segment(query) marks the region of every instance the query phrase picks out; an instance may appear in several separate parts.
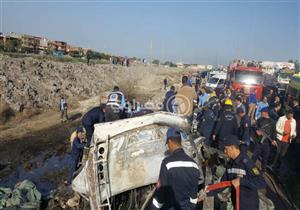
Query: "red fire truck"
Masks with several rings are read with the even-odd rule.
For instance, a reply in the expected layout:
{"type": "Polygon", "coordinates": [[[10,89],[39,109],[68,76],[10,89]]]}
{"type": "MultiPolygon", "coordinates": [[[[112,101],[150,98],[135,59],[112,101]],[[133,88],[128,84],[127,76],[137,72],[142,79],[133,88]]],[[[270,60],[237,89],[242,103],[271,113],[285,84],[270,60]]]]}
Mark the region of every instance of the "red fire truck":
{"type": "Polygon", "coordinates": [[[230,66],[228,74],[230,83],[234,90],[240,92],[242,89],[245,94],[250,94],[250,90],[255,90],[257,98],[257,99],[261,99],[262,98],[263,86],[263,73],[262,69],[254,67],[239,66],[238,65],[234,66],[230,66]]]}

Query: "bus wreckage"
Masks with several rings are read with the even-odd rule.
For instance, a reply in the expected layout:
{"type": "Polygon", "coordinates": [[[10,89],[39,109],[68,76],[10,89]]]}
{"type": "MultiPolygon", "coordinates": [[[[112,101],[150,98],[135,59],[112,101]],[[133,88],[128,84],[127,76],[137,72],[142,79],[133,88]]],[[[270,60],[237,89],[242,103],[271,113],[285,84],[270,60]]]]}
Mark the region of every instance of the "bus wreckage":
{"type": "MultiPolygon", "coordinates": [[[[74,179],[72,183],[73,190],[81,195],[88,204],[88,209],[94,210],[119,209],[149,209],[151,202],[155,184],[158,179],[161,161],[168,155],[166,144],[166,132],[169,127],[177,127],[189,135],[183,135],[182,145],[186,153],[195,160],[199,167],[200,172],[199,185],[205,186],[219,182],[224,172],[227,159],[226,155],[222,152],[216,149],[205,146],[203,137],[198,137],[191,133],[191,126],[187,118],[171,113],[161,112],[157,112],[143,116],[99,124],[95,125],[95,130],[93,135],[92,142],[86,163],[79,173],[74,179]]],[[[260,199],[260,209],[274,209],[274,205],[272,201],[266,197],[265,193],[259,193],[260,199]]],[[[215,209],[215,202],[213,197],[206,197],[203,203],[203,209],[211,210],[215,209]]],[[[218,198],[230,198],[230,192],[226,190],[218,198]]]]}

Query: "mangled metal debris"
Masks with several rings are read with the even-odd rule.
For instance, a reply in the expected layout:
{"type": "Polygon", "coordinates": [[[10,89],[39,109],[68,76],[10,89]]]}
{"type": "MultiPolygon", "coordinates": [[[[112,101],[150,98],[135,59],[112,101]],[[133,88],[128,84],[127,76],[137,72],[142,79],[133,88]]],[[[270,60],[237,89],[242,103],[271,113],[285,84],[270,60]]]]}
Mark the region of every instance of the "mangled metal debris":
{"type": "MultiPolygon", "coordinates": [[[[167,149],[165,144],[166,140],[165,134],[168,127],[177,127],[184,131],[190,131],[190,125],[186,118],[171,113],[157,112],[149,115],[106,123],[96,125],[93,137],[93,142],[89,154],[89,158],[85,166],[79,174],[74,180],[72,184],[73,189],[84,197],[88,198],[92,209],[98,209],[106,205],[110,206],[108,198],[129,190],[145,186],[156,183],[159,173],[159,169],[161,161],[166,155],[167,149]]],[[[195,159],[198,157],[197,152],[196,145],[192,144],[188,141],[184,141],[183,146],[186,152],[195,159]]],[[[200,182],[203,182],[203,177],[200,177],[200,182]]]]}

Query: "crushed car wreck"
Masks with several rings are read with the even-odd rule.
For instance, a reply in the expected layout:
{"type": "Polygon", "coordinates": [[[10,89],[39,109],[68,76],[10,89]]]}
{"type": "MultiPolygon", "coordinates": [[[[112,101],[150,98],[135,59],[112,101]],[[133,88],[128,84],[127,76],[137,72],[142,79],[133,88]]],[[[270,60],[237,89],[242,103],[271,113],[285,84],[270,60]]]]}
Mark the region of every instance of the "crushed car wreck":
{"type": "MultiPolygon", "coordinates": [[[[98,209],[107,206],[110,208],[110,201],[107,199],[126,191],[146,186],[156,183],[159,173],[160,163],[167,153],[165,142],[165,135],[167,128],[172,126],[179,128],[183,131],[190,131],[190,125],[187,119],[172,113],[158,112],[148,115],[111,122],[96,125],[89,154],[88,160],[83,169],[73,181],[72,184],[73,189],[89,200],[91,209],[98,209]]],[[[188,141],[183,141],[184,150],[199,164],[201,164],[198,154],[197,145],[188,141]]],[[[204,183],[203,174],[200,166],[200,170],[199,184],[204,183]]]]}
{"type": "MultiPolygon", "coordinates": [[[[99,124],[96,124],[87,160],[80,172],[74,179],[72,183],[73,190],[81,195],[88,204],[88,209],[149,209],[149,205],[159,174],[160,164],[163,159],[168,153],[166,145],[166,132],[169,127],[178,127],[188,135],[183,135],[183,147],[186,153],[195,160],[199,167],[200,172],[199,185],[203,187],[209,185],[219,182],[225,170],[225,166],[228,158],[224,153],[214,148],[205,145],[203,137],[195,135],[190,132],[192,127],[186,118],[180,116],[172,113],[160,112],[156,112],[143,116],[99,124]]],[[[260,209],[274,209],[274,204],[268,197],[265,192],[259,192],[259,201],[260,209]]],[[[203,209],[211,210],[216,209],[216,200],[212,197],[205,197],[203,204],[203,209]]],[[[230,199],[230,191],[226,190],[218,195],[218,200],[223,201],[230,199]]],[[[268,185],[273,185],[272,179],[268,177],[268,185]]]]}

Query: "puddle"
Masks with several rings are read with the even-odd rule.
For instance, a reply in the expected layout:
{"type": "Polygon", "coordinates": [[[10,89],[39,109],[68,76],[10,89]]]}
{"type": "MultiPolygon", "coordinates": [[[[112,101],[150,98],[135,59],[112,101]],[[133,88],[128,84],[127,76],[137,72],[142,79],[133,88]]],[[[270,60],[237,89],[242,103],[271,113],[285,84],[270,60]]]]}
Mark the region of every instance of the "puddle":
{"type": "Polygon", "coordinates": [[[45,154],[41,154],[36,157],[27,163],[23,165],[18,167],[17,172],[13,172],[13,173],[5,177],[0,179],[0,187],[8,187],[13,188],[16,183],[23,180],[27,179],[31,181],[36,185],[38,190],[41,192],[43,197],[45,198],[49,196],[52,190],[56,189],[59,183],[62,183],[66,177],[66,175],[68,172],[68,167],[70,159],[70,155],[69,154],[61,156],[53,155],[49,157],[45,154]]]}

